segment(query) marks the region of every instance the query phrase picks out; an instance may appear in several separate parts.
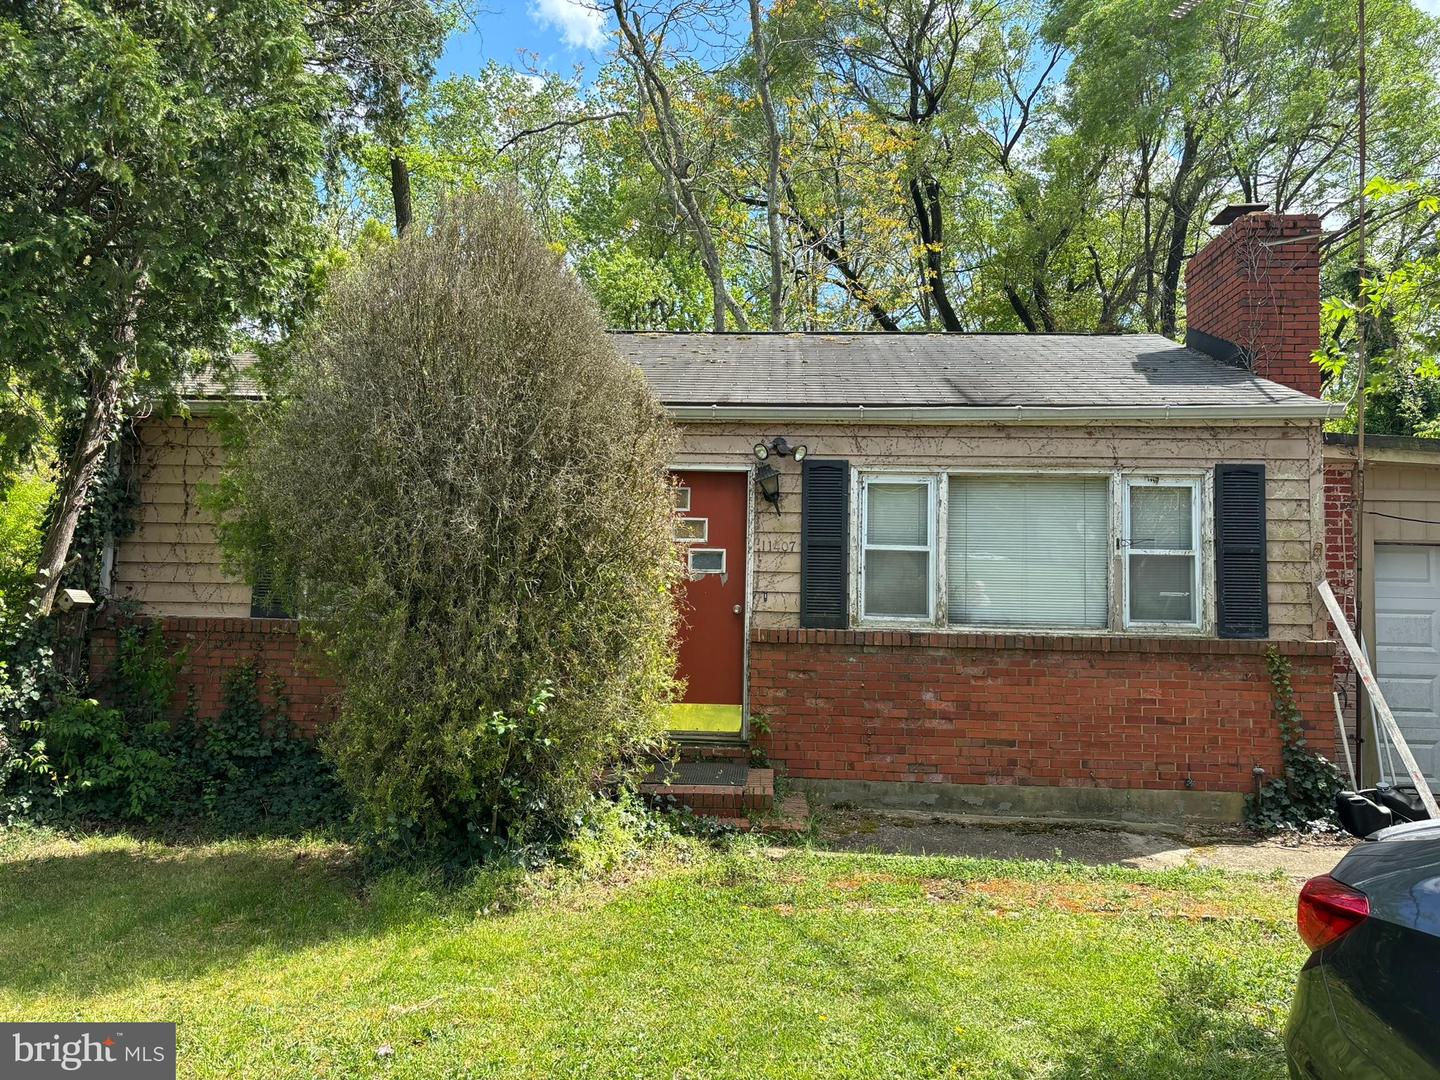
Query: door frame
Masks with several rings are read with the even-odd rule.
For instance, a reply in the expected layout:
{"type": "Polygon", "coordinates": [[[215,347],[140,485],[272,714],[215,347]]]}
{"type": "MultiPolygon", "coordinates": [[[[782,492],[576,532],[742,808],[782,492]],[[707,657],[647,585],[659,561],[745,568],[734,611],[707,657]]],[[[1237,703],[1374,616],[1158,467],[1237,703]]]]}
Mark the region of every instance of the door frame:
{"type": "MultiPolygon", "coordinates": [[[[742,722],[738,740],[746,744],[750,736],[750,715],[749,711],[750,689],[750,635],[754,587],[753,560],[755,523],[754,464],[722,464],[712,463],[692,464],[673,462],[666,466],[667,473],[672,475],[676,472],[709,472],[742,474],[745,479],[746,496],[745,501],[746,526],[745,531],[745,583],[742,617],[742,722]]],[[[732,743],[732,736],[692,732],[684,741],[700,743],[732,743]]]]}

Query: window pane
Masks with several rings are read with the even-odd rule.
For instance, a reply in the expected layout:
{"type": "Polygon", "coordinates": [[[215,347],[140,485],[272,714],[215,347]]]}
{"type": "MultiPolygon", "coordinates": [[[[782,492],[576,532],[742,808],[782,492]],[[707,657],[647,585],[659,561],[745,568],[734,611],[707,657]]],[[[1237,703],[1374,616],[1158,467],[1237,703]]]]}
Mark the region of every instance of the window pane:
{"type": "Polygon", "coordinates": [[[1129,600],[1131,621],[1191,623],[1196,622],[1194,588],[1194,556],[1132,555],[1130,557],[1129,600]]]}
{"type": "Polygon", "coordinates": [[[675,520],[673,538],[680,542],[705,542],[708,537],[708,518],[688,518],[682,517],[675,520]]]}
{"type": "Polygon", "coordinates": [[[694,574],[723,573],[725,568],[725,549],[705,549],[691,548],[689,552],[689,569],[694,574]]]}
{"type": "Polygon", "coordinates": [[[922,551],[902,551],[870,550],[865,553],[865,577],[864,614],[871,617],[890,616],[927,618],[930,613],[929,553],[922,551]]]}
{"type": "Polygon", "coordinates": [[[950,623],[961,625],[1073,627],[1102,628],[1108,624],[1109,486],[1106,477],[1036,477],[1010,478],[951,476],[949,483],[947,550],[947,586],[950,623]]]}
{"type": "Polygon", "coordinates": [[[1130,547],[1145,549],[1193,550],[1193,489],[1189,486],[1136,486],[1130,487],[1130,547]]]}
{"type": "Polygon", "coordinates": [[[929,502],[927,485],[915,483],[872,483],[867,484],[867,544],[925,546],[929,544],[929,502]]]}

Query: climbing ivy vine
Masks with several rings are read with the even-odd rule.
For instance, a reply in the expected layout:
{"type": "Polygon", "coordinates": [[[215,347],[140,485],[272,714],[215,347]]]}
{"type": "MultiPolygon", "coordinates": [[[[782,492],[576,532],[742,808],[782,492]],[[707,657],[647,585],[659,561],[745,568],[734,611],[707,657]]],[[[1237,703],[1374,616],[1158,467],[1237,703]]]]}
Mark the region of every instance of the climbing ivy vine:
{"type": "Polygon", "coordinates": [[[1274,693],[1274,712],[1279,723],[1282,749],[1282,774],[1268,780],[1245,800],[1245,821],[1252,827],[1263,831],[1308,830],[1334,822],[1334,800],[1342,785],[1338,771],[1332,763],[1309,748],[1301,723],[1301,717],[1294,694],[1290,661],[1273,646],[1266,652],[1266,661],[1274,693]]]}

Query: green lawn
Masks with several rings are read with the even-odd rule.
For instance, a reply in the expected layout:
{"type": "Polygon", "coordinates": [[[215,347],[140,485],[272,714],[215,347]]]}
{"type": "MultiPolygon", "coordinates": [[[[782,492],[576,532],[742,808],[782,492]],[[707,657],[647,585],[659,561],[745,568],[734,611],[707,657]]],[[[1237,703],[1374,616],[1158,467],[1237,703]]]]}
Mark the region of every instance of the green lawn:
{"type": "Polygon", "coordinates": [[[1283,882],[1188,871],[1145,873],[1032,863],[767,851],[742,840],[727,850],[675,847],[586,881],[571,876],[498,892],[489,881],[450,891],[402,874],[362,883],[342,850],[319,843],[253,842],[171,846],[117,837],[74,840],[33,834],[0,838],[0,1015],[9,1020],[174,1020],[179,1026],[181,1076],[626,1077],[1282,1077],[1278,1034],[1302,950],[1292,929],[1293,889],[1283,882]]]}

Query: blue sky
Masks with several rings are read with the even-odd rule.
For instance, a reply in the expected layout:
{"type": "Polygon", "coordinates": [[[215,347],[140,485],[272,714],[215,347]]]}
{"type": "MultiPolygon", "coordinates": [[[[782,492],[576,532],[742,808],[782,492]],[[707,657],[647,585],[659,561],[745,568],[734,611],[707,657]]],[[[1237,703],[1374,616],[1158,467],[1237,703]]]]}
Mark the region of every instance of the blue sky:
{"type": "MultiPolygon", "coordinates": [[[[605,47],[606,20],[595,9],[574,0],[480,0],[486,7],[475,14],[473,27],[452,36],[436,70],[440,77],[476,73],[490,60],[523,67],[522,53],[533,54],[533,62],[544,68],[568,73],[578,63],[593,71],[605,47]]],[[[1440,16],[1440,0],[1413,0],[1420,9],[1440,16]]]]}
{"type": "Polygon", "coordinates": [[[539,67],[567,72],[577,63],[593,69],[604,48],[604,22],[598,12],[572,0],[489,0],[484,9],[475,15],[473,28],[453,34],[437,67],[439,77],[476,73],[490,60],[522,67],[521,53],[533,54],[539,67]]]}

